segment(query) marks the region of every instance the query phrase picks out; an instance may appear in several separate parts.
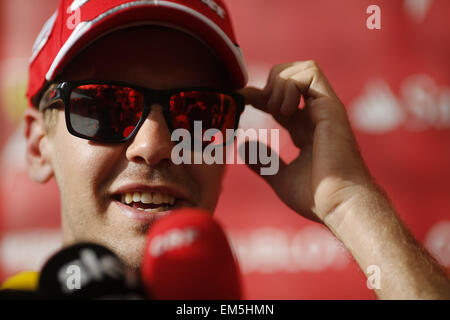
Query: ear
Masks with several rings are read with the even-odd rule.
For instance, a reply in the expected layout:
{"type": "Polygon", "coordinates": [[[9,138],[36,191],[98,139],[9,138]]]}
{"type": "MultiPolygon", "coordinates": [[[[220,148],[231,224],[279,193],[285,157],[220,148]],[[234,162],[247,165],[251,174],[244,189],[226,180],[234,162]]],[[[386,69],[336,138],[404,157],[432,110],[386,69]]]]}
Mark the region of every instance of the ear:
{"type": "Polygon", "coordinates": [[[53,175],[53,169],[50,162],[48,150],[49,146],[48,137],[44,125],[42,112],[32,107],[26,110],[24,114],[25,126],[26,150],[26,157],[27,167],[30,177],[35,181],[41,183],[47,182],[53,175]]]}

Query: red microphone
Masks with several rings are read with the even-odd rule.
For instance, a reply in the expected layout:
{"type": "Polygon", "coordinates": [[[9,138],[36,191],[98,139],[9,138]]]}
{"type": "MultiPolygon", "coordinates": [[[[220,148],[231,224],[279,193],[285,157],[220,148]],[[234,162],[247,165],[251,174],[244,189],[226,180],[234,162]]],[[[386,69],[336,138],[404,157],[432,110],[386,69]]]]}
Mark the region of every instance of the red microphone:
{"type": "Polygon", "coordinates": [[[207,211],[185,207],[160,220],[150,229],[143,257],[142,271],[142,281],[150,296],[155,299],[180,300],[195,300],[226,299],[235,300],[242,299],[239,267],[223,230],[207,211]]]}

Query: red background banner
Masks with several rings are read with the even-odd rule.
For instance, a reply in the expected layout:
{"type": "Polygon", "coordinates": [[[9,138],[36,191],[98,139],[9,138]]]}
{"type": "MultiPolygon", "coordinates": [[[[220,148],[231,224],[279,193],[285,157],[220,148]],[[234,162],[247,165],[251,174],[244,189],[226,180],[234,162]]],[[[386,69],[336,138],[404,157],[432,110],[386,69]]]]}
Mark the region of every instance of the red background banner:
{"type": "MultiPolygon", "coordinates": [[[[311,1],[305,0],[227,0],[227,4],[231,13],[237,38],[246,58],[251,84],[263,86],[271,66],[284,62],[313,59],[317,61],[346,106],[364,157],[372,173],[389,194],[399,214],[414,234],[446,268],[450,267],[450,23],[450,2],[445,0],[414,0],[382,1],[350,0],[344,1],[322,0],[311,1]],[[367,29],[367,8],[374,4],[381,8],[381,30],[367,29]]],[[[251,299],[375,299],[373,291],[367,288],[365,276],[343,247],[323,227],[299,217],[281,202],[266,183],[243,165],[229,165],[216,216],[225,227],[237,253],[244,275],[245,297],[251,299]]],[[[27,63],[34,40],[45,21],[56,10],[57,0],[1,0],[0,5],[0,168],[2,178],[0,182],[0,280],[15,272],[26,269],[38,269],[47,256],[60,246],[58,191],[54,182],[42,186],[31,182],[25,170],[24,145],[20,116],[26,105],[25,95],[27,63]]],[[[249,107],[242,116],[241,127],[264,128],[276,126],[272,119],[249,107]]],[[[279,152],[286,159],[291,159],[296,152],[283,131],[279,152]]]]}

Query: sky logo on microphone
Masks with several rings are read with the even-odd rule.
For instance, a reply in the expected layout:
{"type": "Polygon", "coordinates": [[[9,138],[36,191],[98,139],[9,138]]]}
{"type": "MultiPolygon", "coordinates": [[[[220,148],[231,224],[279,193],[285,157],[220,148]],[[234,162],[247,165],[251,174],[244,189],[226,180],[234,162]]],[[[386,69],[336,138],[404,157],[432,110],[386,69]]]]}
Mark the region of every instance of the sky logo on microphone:
{"type": "Polygon", "coordinates": [[[80,251],[80,258],[62,267],[58,275],[59,280],[61,284],[61,288],[64,292],[68,293],[74,290],[79,290],[84,285],[96,281],[102,281],[106,276],[115,279],[119,279],[123,276],[122,267],[117,259],[116,260],[113,256],[105,255],[99,258],[94,251],[89,249],[84,249],[80,251]]]}
{"type": "Polygon", "coordinates": [[[195,228],[187,228],[185,229],[173,229],[166,233],[156,236],[152,241],[149,247],[149,251],[152,256],[157,257],[171,250],[176,249],[190,245],[197,238],[198,232],[195,228]]]}

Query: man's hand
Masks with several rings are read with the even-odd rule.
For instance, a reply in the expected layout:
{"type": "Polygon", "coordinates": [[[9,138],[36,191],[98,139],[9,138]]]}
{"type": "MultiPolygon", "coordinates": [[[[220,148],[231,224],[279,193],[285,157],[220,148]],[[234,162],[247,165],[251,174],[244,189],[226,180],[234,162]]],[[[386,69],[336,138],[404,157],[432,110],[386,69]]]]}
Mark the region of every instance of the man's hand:
{"type": "MultiPolygon", "coordinates": [[[[450,299],[450,281],[439,265],[413,237],[400,220],[386,195],[373,181],[363,161],[349,123],[344,107],[332,89],[319,67],[311,61],[278,65],[272,69],[266,86],[262,91],[256,88],[248,87],[242,90],[248,103],[272,115],[284,127],[288,130],[294,143],[300,150],[299,156],[289,164],[280,162],[280,171],[275,176],[263,176],[282,200],[295,211],[310,219],[322,222],[341,240],[356,260],[363,271],[367,273],[371,266],[377,266],[381,271],[381,286],[375,290],[378,296],[385,299],[450,299]],[[303,109],[298,108],[302,95],[306,103],[303,109]]],[[[260,168],[250,166],[256,170],[260,168]]]]}
{"type": "MultiPolygon", "coordinates": [[[[280,171],[274,176],[263,176],[282,200],[292,209],[309,219],[322,222],[341,205],[349,201],[364,189],[372,186],[372,181],[361,156],[347,117],[345,108],[334,92],[323,73],[314,61],[306,61],[276,65],[271,71],[266,85],[263,90],[251,87],[247,87],[241,91],[245,96],[248,103],[263,111],[269,113],[284,127],[288,130],[294,143],[301,151],[298,157],[289,164],[283,163],[280,159],[280,171]],[[298,108],[302,95],[306,104],[303,109],[298,108]]],[[[259,169],[253,166],[254,171],[259,169]]]]}

